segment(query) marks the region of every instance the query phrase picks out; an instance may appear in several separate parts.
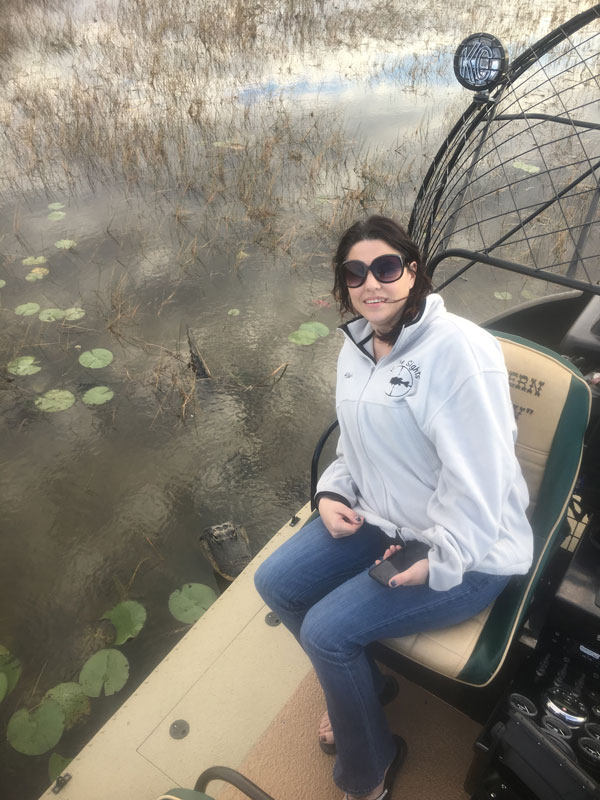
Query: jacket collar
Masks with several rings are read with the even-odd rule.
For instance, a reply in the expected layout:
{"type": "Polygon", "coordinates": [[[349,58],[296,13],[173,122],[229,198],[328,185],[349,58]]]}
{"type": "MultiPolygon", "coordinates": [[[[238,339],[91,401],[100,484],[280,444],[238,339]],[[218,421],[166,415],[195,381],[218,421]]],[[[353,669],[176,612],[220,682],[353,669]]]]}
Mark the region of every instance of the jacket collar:
{"type": "MultiPolygon", "coordinates": [[[[414,320],[403,325],[391,351],[403,348],[417,336],[427,321],[445,311],[445,307],[442,297],[436,294],[430,294],[425,299],[419,313],[414,320]]],[[[349,340],[353,344],[365,355],[373,361],[373,356],[365,346],[373,335],[373,329],[370,323],[363,316],[359,316],[341,325],[337,328],[342,331],[349,340]]]]}

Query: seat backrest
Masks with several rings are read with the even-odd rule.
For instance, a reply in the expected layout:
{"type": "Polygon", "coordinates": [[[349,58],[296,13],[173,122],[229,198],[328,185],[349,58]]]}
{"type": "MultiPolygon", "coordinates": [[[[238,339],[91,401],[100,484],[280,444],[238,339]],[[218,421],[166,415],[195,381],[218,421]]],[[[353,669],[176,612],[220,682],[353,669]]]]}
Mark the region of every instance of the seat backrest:
{"type": "Polygon", "coordinates": [[[537,343],[509,334],[495,333],[503,349],[518,431],[516,451],[530,494],[529,516],[534,536],[534,555],[531,569],[525,577],[514,579],[493,606],[480,637],[458,678],[468,683],[482,685],[490,682],[502,665],[514,636],[523,622],[537,584],[552,552],[559,543],[560,532],[575,485],[582,456],[584,435],[587,427],[591,405],[591,392],[581,374],[571,362],[537,343]]]}
{"type": "Polygon", "coordinates": [[[529,514],[536,542],[536,554],[553,545],[555,533],[563,519],[575,484],[583,450],[583,440],[589,417],[591,394],[589,387],[577,369],[567,360],[555,353],[533,342],[507,334],[496,334],[502,348],[508,372],[510,390],[518,431],[516,451],[530,494],[529,514]]]}

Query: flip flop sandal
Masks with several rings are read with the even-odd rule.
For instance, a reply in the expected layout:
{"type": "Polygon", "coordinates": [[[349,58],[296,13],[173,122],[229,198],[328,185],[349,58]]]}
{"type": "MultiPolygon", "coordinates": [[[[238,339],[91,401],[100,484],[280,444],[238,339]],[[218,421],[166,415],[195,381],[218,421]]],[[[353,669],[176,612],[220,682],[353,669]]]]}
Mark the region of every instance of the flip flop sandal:
{"type": "MultiPolygon", "coordinates": [[[[388,768],[384,778],[384,784],[382,792],[375,800],[383,800],[390,797],[393,784],[397,774],[406,757],[408,748],[404,739],[398,735],[392,735],[396,744],[396,754],[393,759],[388,768]]],[[[343,800],[350,800],[347,792],[343,800]]]]}
{"type": "MultiPolygon", "coordinates": [[[[386,675],[383,689],[379,696],[379,700],[382,706],[389,704],[397,695],[399,691],[399,684],[393,675],[386,675]]],[[[319,739],[319,746],[324,753],[328,755],[335,755],[337,751],[335,742],[324,742],[319,739]]]]}

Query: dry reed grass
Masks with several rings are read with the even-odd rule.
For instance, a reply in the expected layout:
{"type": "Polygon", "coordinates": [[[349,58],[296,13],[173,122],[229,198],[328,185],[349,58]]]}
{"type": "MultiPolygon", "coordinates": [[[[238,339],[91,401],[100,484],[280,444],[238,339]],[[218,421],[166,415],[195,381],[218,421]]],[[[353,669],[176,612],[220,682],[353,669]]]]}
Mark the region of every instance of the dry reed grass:
{"type": "MultiPolygon", "coordinates": [[[[360,215],[377,212],[407,216],[424,170],[444,133],[426,117],[401,133],[392,148],[368,141],[349,126],[340,103],[322,102],[316,87],[313,104],[297,101],[292,86],[296,73],[323,75],[328,69],[366,84],[384,79],[404,88],[407,97],[447,79],[450,54],[459,40],[474,30],[489,29],[511,43],[528,38],[539,23],[539,7],[506,4],[491,26],[489,7],[475,1],[451,8],[441,0],[430,0],[418,8],[404,0],[341,0],[335,4],[314,0],[103,0],[88,5],[58,0],[6,0],[9,10],[0,22],[0,52],[5,80],[0,88],[0,124],[4,132],[0,163],[0,187],[6,197],[41,191],[51,198],[112,186],[147,197],[169,195],[171,226],[180,245],[175,260],[181,270],[172,291],[186,272],[208,262],[223,240],[233,239],[275,253],[295,267],[310,261],[313,251],[327,249],[341,230],[360,215]]],[[[98,300],[100,316],[117,339],[136,344],[132,330],[139,307],[125,276],[98,300]]],[[[543,20],[544,32],[578,10],[559,2],[543,20]]],[[[183,409],[188,409],[188,387],[184,387],[183,409]]]]}

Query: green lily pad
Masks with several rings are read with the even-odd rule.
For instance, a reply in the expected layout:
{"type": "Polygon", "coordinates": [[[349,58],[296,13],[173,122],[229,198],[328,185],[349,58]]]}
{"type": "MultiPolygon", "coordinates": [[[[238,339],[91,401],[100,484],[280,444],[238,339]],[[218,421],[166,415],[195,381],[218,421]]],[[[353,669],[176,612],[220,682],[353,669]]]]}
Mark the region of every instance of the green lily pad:
{"type": "Polygon", "coordinates": [[[114,357],[111,351],[101,348],[96,348],[89,351],[84,351],[79,357],[79,361],[82,366],[94,369],[102,368],[108,365],[112,362],[114,357]]]}
{"type": "Polygon", "coordinates": [[[25,280],[30,282],[34,282],[38,280],[42,280],[45,276],[49,274],[49,269],[45,267],[34,267],[28,275],[25,276],[25,280]]]}
{"type": "Polygon", "coordinates": [[[39,320],[46,322],[60,321],[60,320],[64,319],[65,313],[62,309],[54,308],[50,308],[48,309],[44,309],[39,315],[39,320]]]}
{"type": "Polygon", "coordinates": [[[527,300],[532,300],[536,299],[536,294],[530,290],[529,290],[525,288],[520,292],[521,296],[527,300]]]}
{"type": "Polygon", "coordinates": [[[48,768],[48,772],[50,783],[54,783],[57,779],[71,762],[73,760],[61,756],[57,753],[52,753],[49,759],[48,768]]]}
{"type": "Polygon", "coordinates": [[[178,621],[186,623],[193,623],[197,621],[217,598],[217,596],[211,588],[205,585],[196,583],[187,583],[182,588],[173,592],[169,597],[168,606],[171,613],[178,621]]]}
{"type": "Polygon", "coordinates": [[[523,171],[533,174],[540,172],[540,167],[534,165],[528,164],[524,162],[519,160],[512,161],[513,166],[523,171]]]}
{"type": "Polygon", "coordinates": [[[49,220],[56,221],[62,220],[66,215],[67,214],[63,211],[56,210],[50,212],[47,217],[49,220]]]}
{"type": "Polygon", "coordinates": [[[101,405],[110,401],[114,396],[114,391],[106,386],[96,386],[86,391],[82,397],[83,402],[88,405],[101,405]]]}
{"type": "Polygon", "coordinates": [[[65,721],[65,727],[67,730],[71,728],[79,721],[89,716],[91,709],[90,700],[79,683],[71,682],[59,684],[51,689],[46,693],[45,697],[56,702],[61,708],[63,712],[65,721]]]}
{"type": "Polygon", "coordinates": [[[50,210],[59,210],[64,208],[64,203],[57,202],[53,202],[53,203],[48,204],[47,208],[50,210]]]}
{"type": "Polygon", "coordinates": [[[70,391],[66,390],[55,389],[48,391],[42,395],[38,396],[35,400],[35,404],[41,411],[52,412],[56,412],[63,411],[71,407],[75,401],[75,397],[70,391]]]}
{"type": "Polygon", "coordinates": [[[318,339],[318,335],[317,335],[312,332],[304,330],[297,330],[288,335],[288,341],[298,345],[311,345],[318,339]]]}
{"type": "Polygon", "coordinates": [[[131,638],[134,638],[141,630],[146,620],[146,610],[141,604],[135,601],[125,601],[120,603],[103,615],[102,619],[109,619],[114,626],[116,631],[115,645],[119,645],[131,638]]]}
{"type": "Polygon", "coordinates": [[[44,699],[38,708],[31,712],[23,708],[14,713],[8,723],[6,734],[9,742],[14,749],[21,753],[28,755],[40,755],[52,749],[59,741],[64,730],[64,714],[59,704],[50,699],[44,699]]]}
{"type": "Polygon", "coordinates": [[[31,266],[40,265],[46,263],[47,259],[43,256],[36,257],[30,256],[22,260],[22,264],[26,266],[31,266]]]}
{"type": "Polygon", "coordinates": [[[227,312],[229,316],[238,316],[240,313],[239,309],[233,308],[227,312]]]}
{"type": "Polygon", "coordinates": [[[129,675],[129,663],[127,659],[120,651],[113,649],[102,649],[95,653],[84,665],[80,673],[79,681],[85,693],[90,697],[100,697],[103,689],[106,696],[112,695],[124,687],[129,675]]]}
{"type": "Polygon", "coordinates": [[[318,337],[323,337],[327,336],[330,332],[329,328],[324,324],[320,322],[316,321],[302,323],[299,327],[299,331],[305,331],[313,333],[318,337]]]}
{"type": "Polygon", "coordinates": [[[0,702],[2,702],[8,693],[8,680],[5,674],[0,672],[0,702]]]}
{"type": "Polygon", "coordinates": [[[36,303],[32,302],[20,305],[15,308],[15,314],[23,316],[30,316],[35,314],[40,311],[40,306],[36,303]]]}
{"type": "Polygon", "coordinates": [[[31,375],[40,371],[41,367],[37,366],[38,363],[34,356],[23,356],[9,362],[7,369],[9,373],[16,375],[31,375]]]}
{"type": "Polygon", "coordinates": [[[80,319],[84,317],[86,313],[84,309],[80,307],[72,307],[64,310],[64,321],[75,321],[80,319]]]}
{"type": "Polygon", "coordinates": [[[3,675],[7,683],[7,694],[11,692],[15,687],[20,677],[22,669],[19,659],[8,651],[6,648],[0,645],[0,675],[3,675]]]}
{"type": "Polygon", "coordinates": [[[494,297],[499,300],[507,301],[512,299],[512,295],[510,292],[504,291],[495,291],[494,293],[494,297]]]}
{"type": "Polygon", "coordinates": [[[70,249],[74,248],[77,244],[77,242],[73,240],[63,239],[55,242],[55,247],[59,249],[70,249]]]}
{"type": "Polygon", "coordinates": [[[2,288],[6,286],[6,281],[2,279],[0,279],[0,288],[2,288]]]}

